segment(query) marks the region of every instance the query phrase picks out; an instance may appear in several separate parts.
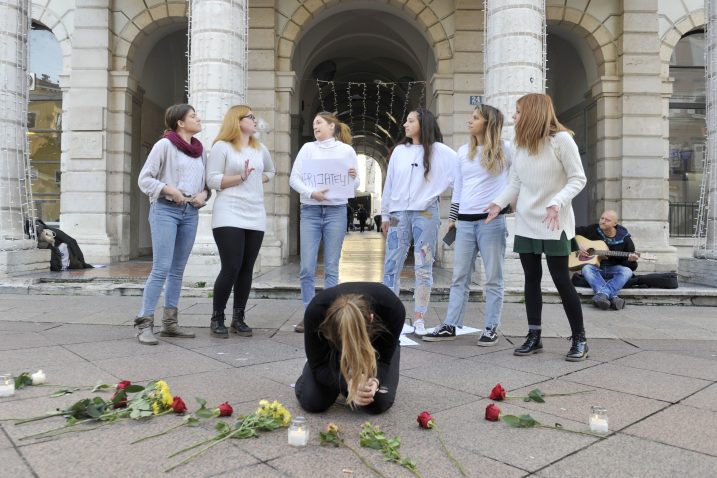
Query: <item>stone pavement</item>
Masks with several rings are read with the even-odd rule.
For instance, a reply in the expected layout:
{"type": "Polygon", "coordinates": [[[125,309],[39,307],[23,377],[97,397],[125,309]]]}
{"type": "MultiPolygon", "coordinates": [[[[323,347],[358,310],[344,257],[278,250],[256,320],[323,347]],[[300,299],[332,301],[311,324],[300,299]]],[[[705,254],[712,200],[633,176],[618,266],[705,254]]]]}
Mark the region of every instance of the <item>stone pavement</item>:
{"type": "MultiPolygon", "coordinates": [[[[522,304],[506,303],[500,343],[492,348],[477,348],[475,335],[460,336],[455,342],[427,343],[402,348],[401,378],[395,406],[382,416],[367,416],[338,404],[324,414],[305,414],[313,433],[308,448],[296,449],[286,446],[286,430],[264,433],[259,439],[231,440],[170,473],[174,476],[329,477],[365,477],[372,476],[348,450],[319,447],[318,431],[332,420],[344,428],[348,442],[357,446],[359,426],[368,419],[382,427],[389,436],[401,435],[403,454],[415,460],[423,478],[458,476],[441,449],[435,432],[418,429],[415,418],[423,409],[433,413],[450,448],[472,476],[712,477],[717,466],[717,324],[715,308],[689,306],[628,306],[625,310],[604,312],[585,305],[584,310],[591,351],[589,360],[579,363],[566,362],[568,327],[559,304],[544,305],[545,353],[527,357],[513,357],[512,349],[526,331],[522,304]],[[523,395],[536,386],[546,393],[593,390],[581,395],[547,398],[545,405],[512,400],[499,404],[505,413],[530,414],[543,424],[561,423],[567,429],[585,431],[591,404],[607,407],[611,432],[606,439],[546,429],[516,429],[483,420],[489,390],[499,381],[513,395],[523,395]]],[[[140,297],[0,294],[0,369],[16,373],[43,368],[52,384],[75,385],[116,382],[125,379],[141,382],[162,377],[194,409],[194,397],[203,397],[213,406],[228,400],[239,413],[250,413],[261,398],[280,400],[295,416],[301,413],[291,388],[304,363],[303,336],[292,331],[303,311],[299,300],[251,299],[247,317],[256,334],[251,338],[216,339],[209,336],[207,324],[212,302],[207,298],[182,298],[181,323],[195,327],[196,339],[166,339],[156,347],[140,346],[133,337],[130,323],[140,304],[140,297]]],[[[20,426],[0,420],[0,477],[158,476],[176,460],[166,458],[171,452],[215,434],[210,422],[136,445],[128,442],[178,423],[178,417],[164,416],[145,422],[122,422],[91,431],[43,440],[21,440],[24,436],[62,425],[60,417],[20,426]]],[[[0,400],[0,419],[36,415],[73,403],[89,393],[53,398],[47,396],[54,388],[29,387],[0,400]]],[[[361,453],[388,477],[409,477],[408,471],[383,461],[376,451],[361,448],[361,453]]],[[[466,325],[480,328],[483,304],[471,302],[466,325]]],[[[433,303],[429,319],[435,326],[445,314],[446,303],[433,303]]]]}

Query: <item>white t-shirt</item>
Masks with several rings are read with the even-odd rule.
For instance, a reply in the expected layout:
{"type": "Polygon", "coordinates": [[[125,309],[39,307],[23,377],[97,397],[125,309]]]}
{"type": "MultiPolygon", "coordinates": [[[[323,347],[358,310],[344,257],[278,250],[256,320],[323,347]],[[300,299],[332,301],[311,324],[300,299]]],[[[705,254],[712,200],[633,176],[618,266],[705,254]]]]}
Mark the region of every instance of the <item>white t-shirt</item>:
{"type": "Polygon", "coordinates": [[[212,214],[212,228],[225,227],[234,227],[262,231],[266,230],[266,215],[264,203],[264,191],[262,179],[262,175],[266,175],[269,179],[273,178],[275,171],[271,157],[266,147],[261,143],[258,149],[247,146],[237,151],[233,145],[223,141],[218,141],[211,149],[207,163],[207,186],[218,191],[214,204],[212,214]],[[224,175],[232,176],[244,174],[246,160],[249,160],[248,169],[254,168],[246,181],[226,189],[221,190],[221,182],[224,175]]]}
{"type": "Polygon", "coordinates": [[[513,149],[509,141],[503,141],[503,146],[508,167],[497,175],[490,174],[481,164],[482,146],[478,146],[474,159],[468,159],[469,145],[465,144],[459,148],[457,154],[458,159],[451,203],[460,203],[458,214],[483,214],[492,201],[507,186],[509,174],[509,168],[512,163],[513,149]]]}

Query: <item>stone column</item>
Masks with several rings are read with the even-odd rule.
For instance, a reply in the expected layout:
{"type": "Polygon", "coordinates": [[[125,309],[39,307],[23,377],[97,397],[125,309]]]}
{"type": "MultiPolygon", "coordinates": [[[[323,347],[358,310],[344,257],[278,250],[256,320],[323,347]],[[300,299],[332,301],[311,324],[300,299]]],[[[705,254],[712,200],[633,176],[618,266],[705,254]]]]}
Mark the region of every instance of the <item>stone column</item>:
{"type": "MultiPolygon", "coordinates": [[[[484,59],[485,78],[485,89],[484,102],[499,109],[504,115],[503,138],[512,139],[514,135],[514,123],[512,118],[517,100],[522,96],[529,93],[545,93],[545,19],[544,0],[486,0],[486,35],[484,59]]],[[[504,270],[505,285],[511,287],[522,287],[524,282],[524,274],[517,255],[512,250],[515,226],[514,218],[511,214],[507,220],[509,233],[504,270]]],[[[543,275],[543,284],[552,287],[548,274],[543,275]]]]}
{"type": "Polygon", "coordinates": [[[618,40],[622,53],[618,65],[618,72],[621,77],[621,97],[619,102],[621,114],[621,157],[612,165],[606,164],[605,175],[607,179],[605,197],[621,200],[618,214],[629,229],[638,250],[652,252],[658,256],[658,261],[653,264],[645,262],[640,265],[641,270],[646,271],[654,267],[660,270],[677,270],[677,257],[675,249],[669,245],[669,213],[668,164],[667,160],[668,140],[667,121],[664,117],[665,87],[661,75],[658,12],[658,0],[623,0],[622,35],[618,40]]]}
{"type": "MultiPolygon", "coordinates": [[[[208,151],[220,128],[223,117],[230,106],[246,103],[248,61],[247,56],[247,21],[248,9],[247,0],[192,0],[190,6],[190,40],[189,103],[194,106],[202,120],[204,130],[197,136],[208,151]]],[[[219,270],[219,258],[211,230],[211,218],[212,200],[209,205],[201,210],[199,227],[193,251],[185,273],[185,283],[201,281],[213,282],[219,270]]]]}
{"type": "MultiPolygon", "coordinates": [[[[706,10],[708,17],[706,35],[706,63],[707,75],[706,98],[707,138],[707,168],[704,173],[708,176],[700,205],[702,209],[701,218],[705,228],[700,243],[695,252],[695,257],[716,260],[717,256],[717,0],[706,0],[706,10]]],[[[717,265],[712,262],[711,267],[714,272],[713,277],[717,275],[717,265]]],[[[713,284],[717,284],[717,280],[713,284]]]]}
{"type": "Polygon", "coordinates": [[[34,208],[28,167],[27,122],[28,83],[27,77],[28,57],[28,35],[30,23],[29,1],[21,2],[0,2],[0,92],[0,109],[3,113],[0,117],[0,278],[49,268],[49,250],[38,250],[36,240],[24,233],[24,224],[26,220],[34,223],[34,208]]]}
{"type": "Polygon", "coordinates": [[[484,66],[486,73],[484,102],[498,108],[505,116],[503,135],[510,140],[513,136],[513,122],[512,117],[517,99],[528,93],[543,93],[545,89],[545,11],[544,0],[486,0],[486,48],[484,60],[484,66]]]}
{"type": "Polygon", "coordinates": [[[110,0],[75,0],[74,31],[72,37],[71,71],[67,93],[63,98],[62,170],[61,193],[61,228],[77,240],[88,263],[106,263],[126,259],[118,251],[117,227],[115,220],[121,196],[113,192],[108,180],[108,153],[107,116],[109,103],[110,31],[110,0]]]}

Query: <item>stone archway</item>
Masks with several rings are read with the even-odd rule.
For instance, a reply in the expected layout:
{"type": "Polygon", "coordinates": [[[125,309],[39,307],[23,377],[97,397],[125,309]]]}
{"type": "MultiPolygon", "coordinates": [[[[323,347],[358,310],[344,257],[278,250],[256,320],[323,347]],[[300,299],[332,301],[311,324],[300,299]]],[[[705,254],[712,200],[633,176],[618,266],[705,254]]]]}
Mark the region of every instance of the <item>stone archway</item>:
{"type": "MultiPolygon", "coordinates": [[[[432,97],[430,81],[436,73],[438,65],[434,47],[446,37],[433,38],[427,34],[427,26],[404,19],[394,9],[366,7],[362,10],[342,8],[341,3],[315,14],[300,30],[285,27],[281,40],[291,47],[290,68],[296,75],[295,93],[291,99],[292,131],[292,158],[304,142],[313,140],[311,125],[314,114],[322,109],[337,110],[340,119],[350,125],[354,134],[354,146],[359,154],[364,154],[376,160],[385,174],[388,152],[402,132],[403,118],[411,108],[429,103],[432,97]]],[[[289,254],[296,254],[298,245],[298,196],[291,192],[289,207],[289,254]]],[[[380,196],[372,199],[370,212],[372,216],[380,212],[380,196]]],[[[279,62],[285,49],[279,46],[279,62]]]]}

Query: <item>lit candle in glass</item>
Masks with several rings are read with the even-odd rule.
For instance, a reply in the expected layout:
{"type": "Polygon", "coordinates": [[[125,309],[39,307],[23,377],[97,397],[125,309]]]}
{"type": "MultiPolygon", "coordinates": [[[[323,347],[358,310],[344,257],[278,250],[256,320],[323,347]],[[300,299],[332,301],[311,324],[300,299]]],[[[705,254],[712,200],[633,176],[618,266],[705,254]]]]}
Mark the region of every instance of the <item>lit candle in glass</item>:
{"type": "Polygon", "coordinates": [[[0,374],[0,397],[6,397],[13,396],[15,391],[14,377],[10,374],[0,374]]]}
{"type": "Polygon", "coordinates": [[[308,444],[309,436],[309,430],[305,417],[298,416],[293,418],[288,430],[288,444],[297,447],[303,447],[308,444]]]}
{"type": "Polygon", "coordinates": [[[606,408],[598,406],[592,406],[589,421],[590,428],[591,432],[601,434],[608,434],[608,418],[606,408]]]}

